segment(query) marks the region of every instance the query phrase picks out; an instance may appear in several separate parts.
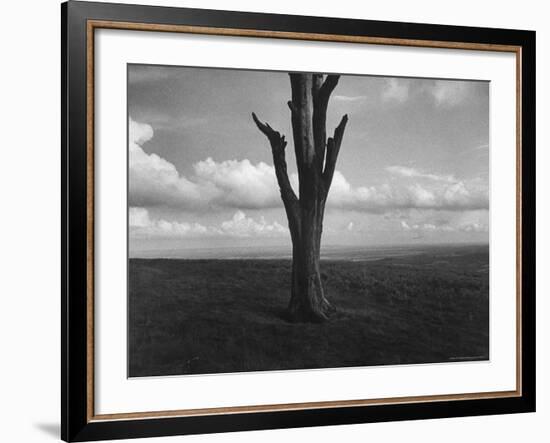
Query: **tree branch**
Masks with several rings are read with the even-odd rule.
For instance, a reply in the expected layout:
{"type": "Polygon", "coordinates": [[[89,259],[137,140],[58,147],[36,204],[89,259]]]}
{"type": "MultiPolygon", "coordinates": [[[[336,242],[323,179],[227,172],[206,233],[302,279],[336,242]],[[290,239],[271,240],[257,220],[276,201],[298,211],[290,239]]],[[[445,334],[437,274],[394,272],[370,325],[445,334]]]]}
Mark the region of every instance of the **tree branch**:
{"type": "Polygon", "coordinates": [[[328,102],[330,96],[337,85],[340,77],[340,75],[334,75],[332,74],[327,76],[325,80],[319,90],[319,96],[328,102]]]}
{"type": "Polygon", "coordinates": [[[329,138],[327,142],[326,162],[323,174],[323,178],[325,186],[325,198],[328,193],[331,185],[335,169],[336,163],[348,118],[347,114],[343,116],[341,121],[334,131],[333,137],[329,138]]]}
{"type": "Polygon", "coordinates": [[[296,111],[296,109],[292,101],[290,99],[287,103],[288,106],[291,112],[291,113],[295,113],[296,111]]]}
{"type": "Polygon", "coordinates": [[[326,117],[329,99],[339,80],[340,75],[329,75],[323,80],[322,75],[317,75],[313,91],[313,98],[314,106],[313,119],[314,141],[319,172],[322,173],[324,159],[327,142],[326,141],[326,117]]]}
{"type": "Polygon", "coordinates": [[[298,203],[298,199],[289,181],[285,156],[285,150],[287,143],[285,139],[285,136],[274,130],[269,124],[260,122],[255,113],[252,113],[252,117],[257,127],[268,139],[271,145],[273,159],[275,171],[281,194],[282,199],[288,215],[296,216],[295,211],[298,203]],[[290,210],[294,214],[289,214],[290,210]]]}
{"type": "Polygon", "coordinates": [[[312,94],[315,96],[317,94],[323,83],[323,74],[313,74],[312,90],[312,94]]]}

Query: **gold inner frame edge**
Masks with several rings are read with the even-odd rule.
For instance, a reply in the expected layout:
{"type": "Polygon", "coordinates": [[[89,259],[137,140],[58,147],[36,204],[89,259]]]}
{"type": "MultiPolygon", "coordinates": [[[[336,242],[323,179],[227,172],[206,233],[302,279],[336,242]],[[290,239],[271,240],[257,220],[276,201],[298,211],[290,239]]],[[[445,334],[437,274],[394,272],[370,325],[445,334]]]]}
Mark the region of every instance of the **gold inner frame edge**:
{"type": "Polygon", "coordinates": [[[122,21],[87,20],[87,68],[87,147],[87,188],[86,192],[87,208],[87,378],[87,422],[122,420],[151,419],[165,417],[177,417],[269,412],[398,404],[520,397],[522,393],[522,320],[521,316],[522,296],[521,286],[522,226],[521,210],[522,206],[522,167],[521,163],[522,141],[521,127],[522,117],[521,95],[522,87],[522,46],[479,43],[391,38],[262,30],[126,22],[122,21]],[[382,45],[503,52],[515,53],[516,59],[516,389],[512,391],[480,392],[457,394],[395,397],[374,399],[345,400],[241,406],[221,407],[105,414],[95,414],[94,393],[95,389],[94,368],[94,175],[94,44],[95,28],[126,30],[181,33],[209,35],[266,38],[382,45]]]}

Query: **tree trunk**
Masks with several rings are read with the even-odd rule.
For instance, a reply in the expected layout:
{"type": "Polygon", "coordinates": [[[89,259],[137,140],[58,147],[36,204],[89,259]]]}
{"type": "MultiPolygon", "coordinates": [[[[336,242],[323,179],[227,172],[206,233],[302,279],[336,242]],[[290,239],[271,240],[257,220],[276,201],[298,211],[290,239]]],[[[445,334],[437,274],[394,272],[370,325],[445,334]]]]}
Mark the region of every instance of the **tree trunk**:
{"type": "Polygon", "coordinates": [[[289,183],[284,151],[286,146],[286,138],[266,124],[259,121],[253,112],[252,116],[257,126],[268,138],[271,144],[275,170],[287,216],[293,247],[291,294],[288,310],[289,318],[293,321],[318,322],[328,319],[332,307],[325,296],[320,271],[320,250],[325,203],[331,183],[347,119],[346,114],[336,129],[333,137],[326,140],[326,114],[329,98],[338,81],[339,76],[329,75],[325,80],[321,74],[290,74],[292,100],[287,103],[291,111],[294,144],[299,180],[299,199],[289,183]]]}
{"type": "MultiPolygon", "coordinates": [[[[301,225],[309,223],[308,230],[302,230],[301,237],[293,242],[292,288],[288,311],[289,318],[293,321],[316,322],[327,320],[332,309],[331,305],[325,296],[320,271],[320,241],[322,229],[322,217],[317,216],[301,225]]],[[[305,216],[304,220],[309,219],[305,216]]]]}

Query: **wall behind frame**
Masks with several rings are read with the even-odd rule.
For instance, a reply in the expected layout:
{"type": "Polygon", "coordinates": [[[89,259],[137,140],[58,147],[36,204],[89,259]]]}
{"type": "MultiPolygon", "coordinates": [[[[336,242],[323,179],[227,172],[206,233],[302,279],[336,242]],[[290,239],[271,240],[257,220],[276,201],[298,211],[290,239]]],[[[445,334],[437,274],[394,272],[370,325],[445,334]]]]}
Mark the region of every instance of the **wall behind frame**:
{"type": "MultiPolygon", "coordinates": [[[[60,104],[60,24],[58,0],[29,0],[6,3],[2,12],[7,19],[0,29],[2,45],[2,69],[0,73],[1,158],[0,169],[1,214],[0,219],[1,268],[0,289],[0,333],[2,349],[0,413],[3,417],[2,440],[10,442],[32,442],[55,441],[59,439],[60,320],[59,316],[60,268],[60,182],[60,104]]],[[[550,337],[550,324],[542,320],[549,310],[550,278],[545,270],[550,266],[545,250],[550,246],[550,234],[543,228],[550,225],[550,200],[542,191],[550,188],[550,174],[544,174],[550,166],[550,153],[542,148],[550,145],[550,131],[544,123],[550,119],[550,86],[542,79],[550,77],[550,35],[544,3],[533,0],[518,2],[464,0],[456,5],[431,0],[380,2],[360,2],[349,0],[334,2],[281,0],[266,2],[250,0],[165,0],[161,1],[117,0],[121,3],[142,3],[159,5],[416,22],[526,29],[537,30],[537,168],[538,172],[537,255],[538,412],[533,414],[420,421],[200,436],[150,439],[151,442],[258,442],[302,441],[333,442],[393,441],[454,442],[494,440],[505,443],[529,438],[532,442],[543,442],[547,436],[547,423],[550,418],[550,382],[543,376],[550,371],[550,349],[543,337],[550,337]]]]}

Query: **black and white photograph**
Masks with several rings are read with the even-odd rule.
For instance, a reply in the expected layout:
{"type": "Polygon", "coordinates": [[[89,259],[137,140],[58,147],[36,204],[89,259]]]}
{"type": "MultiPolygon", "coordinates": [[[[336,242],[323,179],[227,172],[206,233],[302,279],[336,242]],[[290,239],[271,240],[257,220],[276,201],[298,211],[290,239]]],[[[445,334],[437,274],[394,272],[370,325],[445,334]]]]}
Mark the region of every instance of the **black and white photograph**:
{"type": "Polygon", "coordinates": [[[128,285],[128,376],[133,377],[459,362],[489,360],[489,81],[247,70],[129,64],[128,69],[128,240],[129,244],[128,285]]]}

